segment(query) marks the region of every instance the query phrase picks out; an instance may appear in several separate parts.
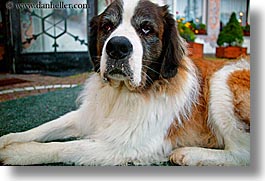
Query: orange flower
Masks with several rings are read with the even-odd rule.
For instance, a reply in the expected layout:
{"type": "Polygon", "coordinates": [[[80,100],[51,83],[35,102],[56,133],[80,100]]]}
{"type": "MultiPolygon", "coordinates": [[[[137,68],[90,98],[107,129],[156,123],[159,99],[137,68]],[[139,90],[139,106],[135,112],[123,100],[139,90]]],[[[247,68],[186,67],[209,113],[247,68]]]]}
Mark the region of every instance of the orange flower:
{"type": "Polygon", "coordinates": [[[185,25],[187,28],[190,28],[191,23],[190,22],[186,22],[185,25]]]}

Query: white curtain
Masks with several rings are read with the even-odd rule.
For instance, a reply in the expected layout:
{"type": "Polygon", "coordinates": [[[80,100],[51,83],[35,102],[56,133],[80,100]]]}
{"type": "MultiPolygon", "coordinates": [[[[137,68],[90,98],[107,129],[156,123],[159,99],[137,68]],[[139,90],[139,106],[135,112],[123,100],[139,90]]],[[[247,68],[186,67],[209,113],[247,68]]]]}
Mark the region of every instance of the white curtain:
{"type": "Polygon", "coordinates": [[[221,17],[221,21],[224,25],[228,22],[232,12],[235,12],[237,16],[238,19],[242,21],[242,25],[245,25],[246,20],[247,6],[247,0],[221,0],[221,14],[220,19],[221,17]],[[240,14],[241,12],[241,16],[240,18],[240,14]]]}
{"type": "Polygon", "coordinates": [[[203,0],[176,0],[176,5],[177,17],[180,18],[185,18],[185,21],[191,21],[192,19],[194,22],[197,18],[201,23],[203,19],[203,0]]]}

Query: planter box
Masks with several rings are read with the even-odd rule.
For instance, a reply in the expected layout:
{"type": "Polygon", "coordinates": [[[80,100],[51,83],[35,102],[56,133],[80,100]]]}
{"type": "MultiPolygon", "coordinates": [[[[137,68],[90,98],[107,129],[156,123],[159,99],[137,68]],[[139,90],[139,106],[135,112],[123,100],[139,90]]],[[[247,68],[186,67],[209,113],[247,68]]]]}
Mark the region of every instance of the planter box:
{"type": "Polygon", "coordinates": [[[5,50],[3,45],[0,45],[0,60],[2,60],[5,52],[3,51],[5,50]]]}
{"type": "Polygon", "coordinates": [[[189,57],[195,59],[204,57],[203,56],[203,44],[192,42],[188,43],[189,46],[188,47],[189,57]]]}
{"type": "Polygon", "coordinates": [[[250,32],[248,31],[243,31],[243,35],[246,36],[250,36],[250,32]]]}
{"type": "Polygon", "coordinates": [[[247,48],[242,47],[238,47],[231,46],[227,47],[217,47],[216,50],[216,57],[218,58],[222,58],[235,59],[243,55],[247,55],[247,48]]]}
{"type": "Polygon", "coordinates": [[[193,32],[197,35],[207,35],[207,30],[194,30],[193,32]]]}

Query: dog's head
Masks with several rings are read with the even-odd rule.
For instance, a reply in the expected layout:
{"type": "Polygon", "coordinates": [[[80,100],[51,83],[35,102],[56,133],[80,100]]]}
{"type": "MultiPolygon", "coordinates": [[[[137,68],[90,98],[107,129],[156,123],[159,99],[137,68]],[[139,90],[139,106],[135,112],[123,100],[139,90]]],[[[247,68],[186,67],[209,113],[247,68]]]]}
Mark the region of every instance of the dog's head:
{"type": "Polygon", "coordinates": [[[179,35],[176,28],[175,21],[169,12],[167,6],[160,7],[157,5],[145,0],[136,1],[132,0],[116,0],[101,14],[93,18],[90,24],[90,39],[89,48],[95,71],[99,72],[103,80],[117,86],[124,82],[127,87],[132,90],[142,87],[148,87],[155,81],[161,79],[168,79],[173,77],[177,74],[178,68],[181,64],[181,61],[186,52],[185,44],[179,35]]]}

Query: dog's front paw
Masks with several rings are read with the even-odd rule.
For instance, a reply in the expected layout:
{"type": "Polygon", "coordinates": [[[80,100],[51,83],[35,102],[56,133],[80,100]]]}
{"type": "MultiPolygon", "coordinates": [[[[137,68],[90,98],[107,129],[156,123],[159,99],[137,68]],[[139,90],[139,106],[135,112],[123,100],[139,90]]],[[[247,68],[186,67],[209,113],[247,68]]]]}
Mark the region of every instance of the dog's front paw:
{"type": "Polygon", "coordinates": [[[170,157],[170,161],[173,163],[184,166],[201,166],[205,165],[203,161],[202,155],[200,152],[200,148],[186,147],[182,148],[180,148],[173,151],[170,157]]]}
{"type": "Polygon", "coordinates": [[[53,143],[45,143],[31,142],[28,142],[24,143],[13,143],[8,145],[1,149],[0,150],[0,162],[1,162],[5,165],[29,165],[42,164],[60,162],[59,159],[59,153],[61,152],[60,148],[60,144],[58,142],[57,146],[53,146],[53,143]]]}
{"type": "Polygon", "coordinates": [[[20,157],[19,150],[19,146],[20,148],[19,144],[10,144],[3,146],[0,150],[0,162],[5,165],[21,165],[21,162],[23,158],[24,157],[20,157]]]}
{"type": "Polygon", "coordinates": [[[15,133],[11,133],[6,135],[5,135],[1,137],[0,138],[0,149],[2,149],[8,145],[14,142],[16,135],[15,137],[15,133]]]}
{"type": "Polygon", "coordinates": [[[40,148],[37,147],[39,147],[38,143],[34,142],[30,142],[28,143],[16,143],[10,144],[1,149],[0,150],[0,162],[5,165],[29,165],[41,163],[41,159],[43,155],[39,153],[40,148]]]}

